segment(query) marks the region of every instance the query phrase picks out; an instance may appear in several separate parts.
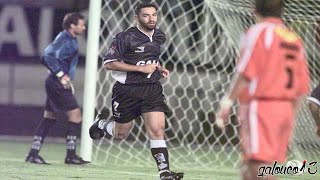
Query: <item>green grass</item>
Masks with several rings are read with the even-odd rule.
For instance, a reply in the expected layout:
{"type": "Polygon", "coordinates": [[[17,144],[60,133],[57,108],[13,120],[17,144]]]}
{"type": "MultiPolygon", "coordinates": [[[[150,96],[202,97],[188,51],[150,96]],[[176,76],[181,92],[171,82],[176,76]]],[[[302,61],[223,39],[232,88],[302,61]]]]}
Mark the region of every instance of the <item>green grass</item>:
{"type": "MultiPolygon", "coordinates": [[[[22,142],[12,142],[1,140],[0,143],[0,180],[43,180],[47,179],[60,180],[74,179],[93,180],[153,180],[158,179],[157,170],[153,165],[141,168],[142,167],[129,166],[135,163],[118,165],[98,164],[102,162],[98,162],[83,166],[70,166],[64,164],[65,150],[65,144],[49,143],[45,144],[42,149],[41,154],[51,165],[37,165],[24,162],[25,156],[30,147],[30,143],[22,142]]],[[[240,179],[237,170],[229,167],[209,167],[205,170],[200,170],[196,167],[191,167],[187,169],[182,169],[185,173],[185,180],[229,180],[240,179]]],[[[301,176],[282,176],[281,179],[320,179],[320,172],[316,175],[309,175],[305,174],[301,176]]]]}

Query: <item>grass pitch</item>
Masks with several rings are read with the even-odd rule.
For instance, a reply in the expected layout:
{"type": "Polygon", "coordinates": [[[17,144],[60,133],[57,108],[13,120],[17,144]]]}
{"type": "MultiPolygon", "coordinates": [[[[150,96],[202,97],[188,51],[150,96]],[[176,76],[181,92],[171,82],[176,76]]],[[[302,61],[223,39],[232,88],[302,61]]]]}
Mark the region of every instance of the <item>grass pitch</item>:
{"type": "MultiPolygon", "coordinates": [[[[148,167],[138,167],[130,166],[127,164],[99,164],[102,162],[94,162],[90,164],[82,166],[68,165],[64,165],[65,151],[65,145],[62,143],[45,143],[41,151],[41,154],[47,162],[51,163],[51,165],[37,165],[23,162],[30,147],[31,139],[30,137],[30,142],[22,142],[16,141],[12,142],[5,140],[0,140],[0,180],[43,180],[47,179],[54,180],[72,180],[76,179],[91,180],[154,180],[159,179],[157,173],[156,167],[152,165],[148,167]]],[[[185,172],[185,176],[184,180],[233,180],[240,179],[239,176],[238,171],[229,167],[214,167],[204,170],[200,170],[195,167],[191,167],[183,170],[185,172]]],[[[320,171],[317,174],[313,175],[304,174],[300,176],[281,176],[281,179],[320,179],[320,171]]]]}

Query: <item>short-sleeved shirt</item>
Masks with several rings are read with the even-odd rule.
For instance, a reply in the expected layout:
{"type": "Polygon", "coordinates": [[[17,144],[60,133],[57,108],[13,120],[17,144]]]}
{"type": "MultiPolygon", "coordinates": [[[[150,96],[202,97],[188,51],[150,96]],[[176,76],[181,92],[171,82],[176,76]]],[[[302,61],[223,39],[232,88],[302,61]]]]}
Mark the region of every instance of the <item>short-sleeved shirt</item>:
{"type": "Polygon", "coordinates": [[[285,27],[281,19],[275,18],[266,18],[264,21],[253,26],[249,29],[243,38],[241,44],[241,48],[239,64],[237,66],[237,72],[239,73],[250,81],[249,87],[240,96],[240,102],[252,99],[276,99],[293,100],[309,92],[309,76],[305,52],[302,41],[300,39],[294,32],[285,27]]]}
{"type": "MultiPolygon", "coordinates": [[[[165,35],[162,31],[158,29],[154,29],[153,35],[149,36],[140,30],[136,27],[131,27],[125,31],[117,34],[104,58],[104,64],[110,63],[116,61],[121,61],[125,63],[130,65],[143,66],[147,64],[160,64],[159,60],[162,48],[166,40],[165,35]]],[[[139,72],[128,72],[112,71],[112,77],[117,81],[123,84],[138,84],[153,83],[158,82],[161,77],[161,73],[157,70],[151,74],[147,74],[139,72]]]]}

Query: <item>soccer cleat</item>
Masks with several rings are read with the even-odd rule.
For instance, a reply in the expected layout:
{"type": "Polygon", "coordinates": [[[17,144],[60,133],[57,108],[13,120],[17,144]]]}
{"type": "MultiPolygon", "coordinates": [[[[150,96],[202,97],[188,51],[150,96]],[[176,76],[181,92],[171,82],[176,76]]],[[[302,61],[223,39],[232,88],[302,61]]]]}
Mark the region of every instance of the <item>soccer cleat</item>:
{"type": "Polygon", "coordinates": [[[28,154],[28,156],[27,156],[25,161],[28,162],[36,164],[41,164],[50,165],[49,163],[45,162],[45,161],[41,156],[37,155],[32,155],[28,154]]]}
{"type": "Polygon", "coordinates": [[[95,119],[94,123],[91,126],[89,130],[90,137],[93,139],[101,139],[105,134],[109,134],[107,133],[105,133],[103,129],[104,124],[108,123],[109,121],[110,123],[110,120],[106,120],[107,116],[106,118],[103,114],[98,114],[95,119]]]}
{"type": "Polygon", "coordinates": [[[169,171],[167,172],[161,173],[160,178],[160,180],[182,180],[184,175],[184,173],[182,172],[177,172],[169,171]]]}
{"type": "Polygon", "coordinates": [[[65,159],[65,164],[74,165],[81,165],[91,163],[88,161],[86,161],[82,159],[82,158],[77,155],[73,155],[71,156],[67,156],[65,159]]]}

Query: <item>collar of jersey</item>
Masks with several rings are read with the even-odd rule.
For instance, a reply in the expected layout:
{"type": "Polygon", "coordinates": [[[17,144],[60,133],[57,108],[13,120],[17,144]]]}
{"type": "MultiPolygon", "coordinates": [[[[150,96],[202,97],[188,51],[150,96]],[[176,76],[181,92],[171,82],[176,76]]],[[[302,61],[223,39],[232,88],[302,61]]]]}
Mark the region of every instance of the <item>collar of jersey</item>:
{"type": "Polygon", "coordinates": [[[152,38],[154,34],[155,30],[153,28],[152,33],[152,35],[150,36],[143,31],[139,28],[138,23],[136,26],[138,30],[144,34],[148,37],[149,37],[149,38],[152,43],[152,38]]]}
{"type": "Polygon", "coordinates": [[[283,20],[281,18],[271,17],[266,17],[268,18],[264,18],[264,22],[267,22],[279,24],[283,24],[283,20]]]}
{"type": "Polygon", "coordinates": [[[73,37],[69,31],[65,30],[64,31],[67,35],[69,37],[73,39],[76,39],[76,37],[73,37]]]}

